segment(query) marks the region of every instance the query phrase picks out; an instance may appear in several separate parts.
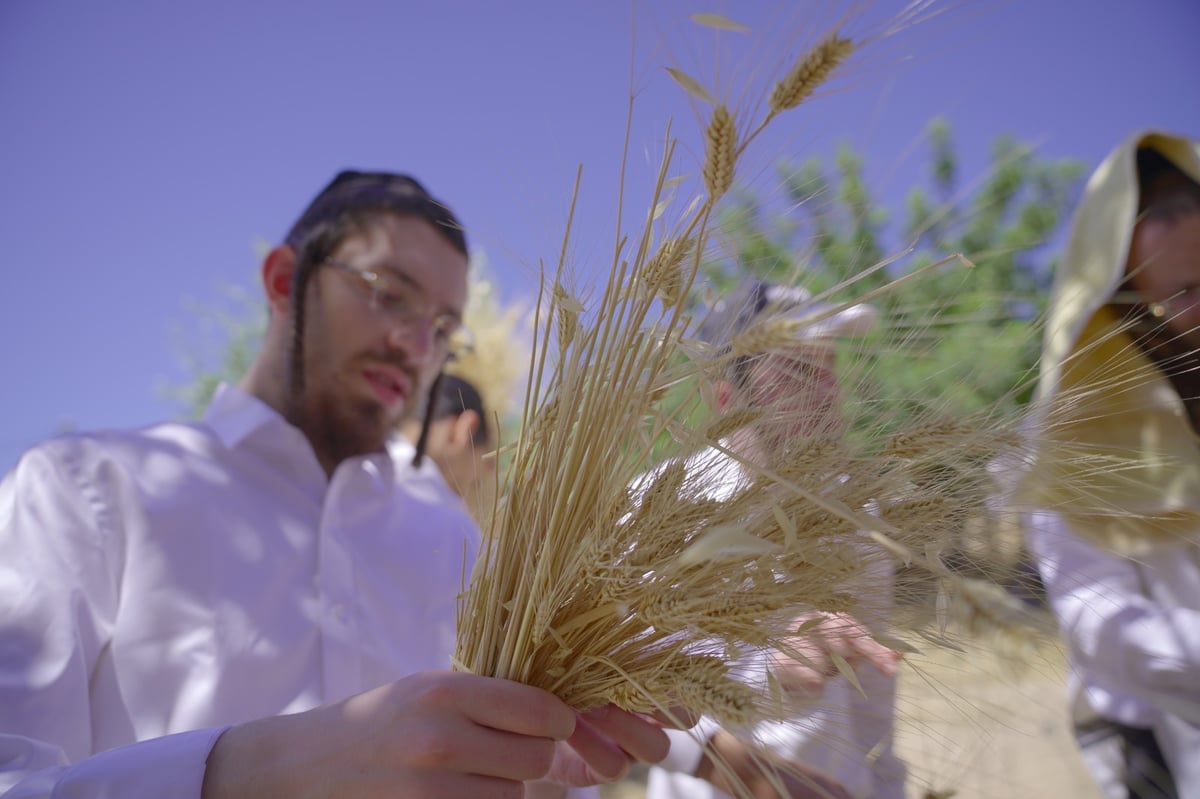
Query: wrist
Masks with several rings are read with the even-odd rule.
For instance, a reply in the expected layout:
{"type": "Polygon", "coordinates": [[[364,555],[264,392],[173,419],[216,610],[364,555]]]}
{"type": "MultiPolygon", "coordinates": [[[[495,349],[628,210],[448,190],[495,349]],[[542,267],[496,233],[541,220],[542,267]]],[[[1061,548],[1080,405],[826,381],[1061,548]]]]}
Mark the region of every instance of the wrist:
{"type": "Polygon", "coordinates": [[[242,797],[267,797],[292,794],[281,791],[283,786],[276,784],[272,777],[274,763],[278,752],[276,719],[264,719],[228,728],[216,740],[207,758],[200,799],[238,799],[242,797]]]}

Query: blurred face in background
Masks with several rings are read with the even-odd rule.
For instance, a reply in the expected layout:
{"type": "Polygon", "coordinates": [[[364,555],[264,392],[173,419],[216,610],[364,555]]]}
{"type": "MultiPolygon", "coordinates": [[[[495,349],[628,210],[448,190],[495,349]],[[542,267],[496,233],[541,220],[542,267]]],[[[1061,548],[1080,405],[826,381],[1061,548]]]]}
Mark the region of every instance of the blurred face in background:
{"type": "Polygon", "coordinates": [[[467,410],[455,416],[448,416],[431,423],[426,452],[438,466],[444,478],[453,490],[470,503],[488,490],[494,482],[495,472],[495,460],[492,454],[497,446],[490,425],[486,435],[479,435],[479,416],[473,411],[467,410]]]}
{"type": "Polygon", "coordinates": [[[1200,349],[1200,215],[1200,186],[1176,170],[1170,170],[1149,181],[1141,199],[1141,212],[1132,237],[1127,270],[1130,285],[1149,310],[1181,343],[1194,350],[1200,349]]]}
{"type": "MultiPolygon", "coordinates": [[[[465,409],[457,413],[449,414],[431,421],[425,449],[426,456],[433,460],[443,478],[452,490],[460,496],[481,525],[490,515],[496,490],[496,468],[495,451],[498,444],[494,425],[482,425],[479,414],[475,410],[465,409]]],[[[407,419],[401,430],[409,440],[416,444],[420,434],[421,422],[420,417],[407,419]]]]}
{"type": "Polygon", "coordinates": [[[834,369],[835,353],[832,347],[798,344],[791,349],[773,352],[759,357],[752,363],[746,389],[750,406],[764,409],[766,413],[760,424],[760,435],[767,439],[764,443],[770,450],[779,451],[806,440],[840,435],[845,427],[840,407],[841,391],[834,369]]]}
{"type": "Polygon", "coordinates": [[[741,408],[762,409],[763,415],[745,430],[754,436],[754,448],[769,458],[777,457],[792,448],[814,438],[838,437],[844,433],[846,424],[841,409],[842,394],[835,370],[835,351],[828,341],[796,342],[794,347],[757,356],[750,360],[742,374],[740,386],[726,380],[717,386],[717,407],[722,413],[741,408]]]}

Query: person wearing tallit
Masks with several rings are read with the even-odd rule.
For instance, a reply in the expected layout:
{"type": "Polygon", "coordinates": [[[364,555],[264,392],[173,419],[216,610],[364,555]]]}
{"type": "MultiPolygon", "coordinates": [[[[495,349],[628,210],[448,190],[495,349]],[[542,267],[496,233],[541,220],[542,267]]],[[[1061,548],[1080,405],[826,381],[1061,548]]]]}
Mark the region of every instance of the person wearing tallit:
{"type": "Polygon", "coordinates": [[[1105,797],[1200,797],[1200,438],[1200,150],[1195,142],[1157,132],[1131,136],[1100,165],[1087,184],[1051,296],[1036,405],[1036,448],[1017,495],[1020,502],[1032,504],[1026,536],[1068,649],[1072,710],[1082,754],[1105,797]]]}

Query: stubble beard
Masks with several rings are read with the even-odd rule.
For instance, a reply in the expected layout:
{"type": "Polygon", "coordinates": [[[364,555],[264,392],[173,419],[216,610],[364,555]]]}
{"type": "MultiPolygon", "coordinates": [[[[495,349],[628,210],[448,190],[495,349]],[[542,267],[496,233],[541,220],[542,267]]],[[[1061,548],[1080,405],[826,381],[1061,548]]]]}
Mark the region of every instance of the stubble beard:
{"type": "Polygon", "coordinates": [[[316,367],[322,362],[321,353],[305,352],[305,371],[300,383],[292,385],[289,397],[289,420],[304,433],[319,460],[328,466],[334,466],[349,458],[383,452],[393,429],[404,413],[397,412],[392,419],[383,406],[366,398],[355,397],[339,376],[316,367]]]}
{"type": "Polygon", "coordinates": [[[301,388],[302,395],[299,399],[302,409],[303,430],[320,458],[324,461],[336,464],[353,457],[384,452],[390,428],[382,407],[375,403],[346,397],[333,386],[320,386],[310,382],[301,388]]]}

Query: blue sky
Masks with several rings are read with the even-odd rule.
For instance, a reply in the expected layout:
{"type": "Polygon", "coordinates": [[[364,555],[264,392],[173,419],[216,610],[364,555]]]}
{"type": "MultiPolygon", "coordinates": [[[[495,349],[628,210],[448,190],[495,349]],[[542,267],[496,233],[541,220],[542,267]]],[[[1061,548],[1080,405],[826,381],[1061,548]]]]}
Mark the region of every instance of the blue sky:
{"type": "MultiPolygon", "coordinates": [[[[410,171],[456,208],[507,297],[529,296],[536,286],[532,264],[557,253],[576,165],[585,165],[574,257],[583,279],[602,267],[613,240],[613,211],[632,69],[636,100],[628,180],[636,213],[652,170],[644,153],[657,151],[668,118],[682,138],[682,171],[695,166],[697,117],[662,66],[680,66],[708,83],[714,77],[712,34],[687,22],[689,13],[713,10],[748,24],[752,53],[727,59],[744,76],[759,64],[770,75],[787,60],[786,37],[814,32],[800,22],[829,20],[831,12],[781,0],[604,2],[405,2],[401,0],[212,0],[205,2],[6,0],[0,4],[0,239],[5,283],[0,299],[4,411],[0,416],[0,471],[11,467],[21,451],[66,424],[87,428],[146,424],[181,412],[161,392],[162,382],[182,379],[178,347],[197,341],[188,302],[216,303],[230,283],[255,288],[255,240],[277,240],[313,194],[338,170],[347,166],[410,171]]],[[[1091,168],[1120,140],[1139,127],[1160,127],[1199,137],[1200,4],[1192,0],[957,0],[941,17],[882,42],[837,87],[780,124],[755,156],[760,171],[777,156],[828,155],[843,138],[867,154],[873,189],[886,200],[900,198],[923,171],[922,130],[934,115],[949,118],[968,178],[984,169],[991,139],[1005,132],[1037,145],[1046,157],[1074,156],[1091,168]]],[[[856,25],[866,31],[904,4],[881,0],[856,25]]]]}

